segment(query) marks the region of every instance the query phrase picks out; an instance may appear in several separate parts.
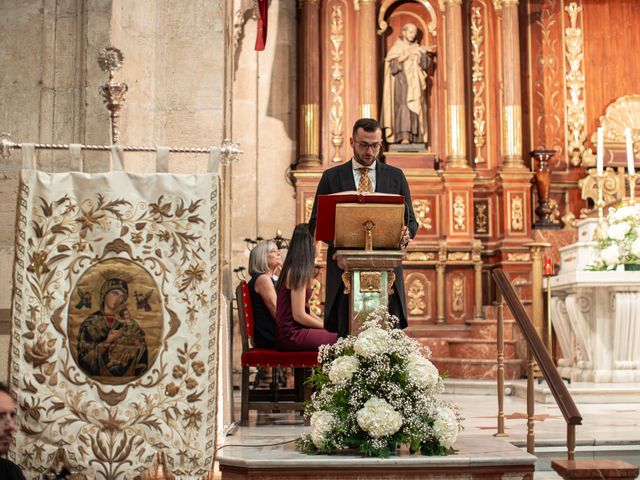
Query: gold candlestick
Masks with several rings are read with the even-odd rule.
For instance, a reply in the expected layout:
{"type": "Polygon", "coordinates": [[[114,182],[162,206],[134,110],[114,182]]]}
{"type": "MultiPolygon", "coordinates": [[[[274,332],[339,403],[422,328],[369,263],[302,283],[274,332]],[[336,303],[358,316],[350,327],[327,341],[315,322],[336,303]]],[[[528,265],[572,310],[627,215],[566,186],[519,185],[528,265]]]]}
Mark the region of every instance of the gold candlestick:
{"type": "Polygon", "coordinates": [[[604,209],[603,190],[603,176],[600,172],[596,177],[597,188],[598,194],[598,198],[596,204],[598,211],[598,225],[594,233],[594,237],[598,240],[602,240],[606,238],[606,234],[604,224],[603,213],[604,209]]]}
{"type": "Polygon", "coordinates": [[[628,179],[629,181],[630,201],[632,205],[635,205],[635,184],[636,172],[627,174],[628,179]]]}

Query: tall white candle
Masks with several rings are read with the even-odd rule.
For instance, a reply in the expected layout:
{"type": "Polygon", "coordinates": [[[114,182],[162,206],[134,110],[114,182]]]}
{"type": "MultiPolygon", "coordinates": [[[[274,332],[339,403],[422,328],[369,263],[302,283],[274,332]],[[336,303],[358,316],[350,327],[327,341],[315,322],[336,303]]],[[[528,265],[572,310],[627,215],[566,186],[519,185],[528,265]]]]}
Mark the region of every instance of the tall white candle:
{"type": "Polygon", "coordinates": [[[625,129],[626,147],[627,161],[628,173],[631,175],[635,175],[634,156],[632,140],[631,131],[630,127],[625,129]]]}
{"type": "Polygon", "coordinates": [[[599,176],[603,175],[603,147],[604,135],[603,128],[599,127],[597,131],[597,157],[596,161],[597,173],[599,176]]]}

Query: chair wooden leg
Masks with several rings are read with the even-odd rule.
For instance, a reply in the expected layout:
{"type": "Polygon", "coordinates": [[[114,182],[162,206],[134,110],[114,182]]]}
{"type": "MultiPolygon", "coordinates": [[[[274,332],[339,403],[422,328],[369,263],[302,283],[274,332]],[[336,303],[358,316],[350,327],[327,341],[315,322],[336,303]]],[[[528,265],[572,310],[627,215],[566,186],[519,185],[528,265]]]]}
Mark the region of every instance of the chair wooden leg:
{"type": "Polygon", "coordinates": [[[248,426],[249,400],[249,380],[250,372],[248,366],[242,368],[241,394],[241,419],[240,426],[248,426]]]}

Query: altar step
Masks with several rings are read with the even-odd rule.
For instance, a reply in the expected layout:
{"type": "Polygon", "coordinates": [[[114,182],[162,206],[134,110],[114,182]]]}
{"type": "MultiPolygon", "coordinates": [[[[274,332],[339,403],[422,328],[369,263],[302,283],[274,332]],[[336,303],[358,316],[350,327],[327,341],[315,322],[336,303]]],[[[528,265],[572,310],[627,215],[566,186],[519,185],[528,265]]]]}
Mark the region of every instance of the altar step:
{"type": "MultiPolygon", "coordinates": [[[[443,337],[429,337],[419,339],[423,344],[429,347],[432,353],[432,362],[436,365],[440,372],[450,378],[486,380],[497,378],[497,319],[479,319],[466,321],[466,330],[454,332],[453,336],[443,337]]],[[[520,378],[522,374],[523,360],[518,356],[519,344],[517,327],[514,320],[504,318],[504,356],[505,378],[509,380],[520,378]]],[[[496,313],[490,308],[485,311],[489,314],[496,313]]]]}

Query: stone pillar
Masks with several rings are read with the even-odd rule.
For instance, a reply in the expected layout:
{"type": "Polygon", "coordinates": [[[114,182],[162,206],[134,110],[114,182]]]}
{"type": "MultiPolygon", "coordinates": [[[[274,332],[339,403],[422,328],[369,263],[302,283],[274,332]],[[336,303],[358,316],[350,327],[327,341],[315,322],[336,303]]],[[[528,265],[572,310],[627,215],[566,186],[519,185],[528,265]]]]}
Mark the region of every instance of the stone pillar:
{"type": "Polygon", "coordinates": [[[320,33],[319,10],[319,0],[300,0],[301,16],[300,24],[302,45],[301,52],[305,52],[301,55],[302,62],[301,69],[299,119],[299,151],[298,164],[301,168],[320,166],[320,110],[320,33]]]}
{"type": "Polygon", "coordinates": [[[462,31],[462,11],[461,6],[462,0],[444,0],[445,14],[446,50],[447,101],[446,112],[446,148],[447,168],[469,168],[466,156],[465,109],[463,38],[462,31]]]}
{"type": "Polygon", "coordinates": [[[377,119],[378,115],[377,100],[378,96],[377,75],[377,62],[376,47],[377,43],[376,30],[376,0],[359,0],[358,27],[358,64],[359,86],[359,113],[360,117],[372,118],[377,119]]]}
{"type": "Polygon", "coordinates": [[[503,105],[501,131],[502,140],[501,145],[502,165],[506,168],[525,168],[522,156],[522,113],[521,90],[518,15],[518,0],[502,0],[502,6],[501,39],[503,83],[503,105]]]}

